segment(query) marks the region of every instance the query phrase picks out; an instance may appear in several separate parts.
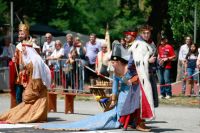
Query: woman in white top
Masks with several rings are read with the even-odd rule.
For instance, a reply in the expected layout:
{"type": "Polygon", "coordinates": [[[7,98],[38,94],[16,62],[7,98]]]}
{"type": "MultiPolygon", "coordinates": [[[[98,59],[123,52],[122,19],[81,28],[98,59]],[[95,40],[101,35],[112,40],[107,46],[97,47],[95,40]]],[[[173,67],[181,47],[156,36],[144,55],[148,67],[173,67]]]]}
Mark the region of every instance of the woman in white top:
{"type": "Polygon", "coordinates": [[[109,74],[107,70],[109,61],[109,52],[107,50],[107,46],[104,42],[104,44],[102,44],[101,48],[103,49],[99,52],[98,52],[95,65],[95,69],[97,73],[97,74],[101,74],[105,76],[109,76],[109,74]]]}

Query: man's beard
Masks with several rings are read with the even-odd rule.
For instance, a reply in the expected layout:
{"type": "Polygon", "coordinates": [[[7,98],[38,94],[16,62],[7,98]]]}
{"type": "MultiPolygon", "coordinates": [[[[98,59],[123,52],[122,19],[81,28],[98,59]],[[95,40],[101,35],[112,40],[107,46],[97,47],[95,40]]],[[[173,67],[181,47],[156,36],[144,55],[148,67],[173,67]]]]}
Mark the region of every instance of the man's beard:
{"type": "Polygon", "coordinates": [[[19,37],[19,41],[22,42],[24,40],[26,40],[26,37],[19,37]]]}

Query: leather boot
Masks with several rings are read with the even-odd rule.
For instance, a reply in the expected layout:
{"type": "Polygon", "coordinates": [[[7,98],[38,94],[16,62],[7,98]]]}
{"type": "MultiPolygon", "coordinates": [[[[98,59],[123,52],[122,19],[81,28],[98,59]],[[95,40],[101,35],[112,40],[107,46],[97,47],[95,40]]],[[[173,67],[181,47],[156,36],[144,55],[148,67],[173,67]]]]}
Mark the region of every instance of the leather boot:
{"type": "Polygon", "coordinates": [[[146,126],[144,122],[139,123],[136,127],[136,130],[144,132],[150,132],[152,130],[146,126]]]}

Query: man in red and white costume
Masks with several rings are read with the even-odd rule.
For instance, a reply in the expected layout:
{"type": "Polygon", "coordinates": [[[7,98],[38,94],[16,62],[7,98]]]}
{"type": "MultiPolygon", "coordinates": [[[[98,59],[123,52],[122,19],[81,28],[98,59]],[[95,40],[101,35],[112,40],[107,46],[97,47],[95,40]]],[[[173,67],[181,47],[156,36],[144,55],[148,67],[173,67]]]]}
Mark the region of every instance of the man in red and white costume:
{"type": "MultiPolygon", "coordinates": [[[[10,72],[9,77],[10,87],[11,93],[10,91],[11,97],[11,108],[15,107],[18,104],[22,102],[22,93],[24,88],[23,85],[23,79],[24,81],[22,74],[23,69],[22,52],[22,47],[23,41],[30,42],[31,42],[31,40],[29,34],[29,26],[26,24],[20,23],[19,26],[19,30],[18,35],[20,43],[17,44],[14,56],[12,59],[13,60],[9,62],[9,68],[10,72]]],[[[34,43],[29,44],[32,45],[35,49],[40,48],[34,43]]]]}
{"type": "Polygon", "coordinates": [[[149,68],[149,63],[155,61],[155,57],[151,56],[154,54],[154,49],[149,45],[148,41],[150,38],[151,27],[147,25],[145,25],[140,28],[140,34],[135,40],[132,44],[132,45],[129,49],[129,51],[131,51],[133,59],[135,63],[136,69],[140,83],[141,88],[140,91],[140,115],[141,119],[148,120],[146,119],[151,120],[155,118],[154,107],[153,97],[152,86],[150,81],[149,68]]]}

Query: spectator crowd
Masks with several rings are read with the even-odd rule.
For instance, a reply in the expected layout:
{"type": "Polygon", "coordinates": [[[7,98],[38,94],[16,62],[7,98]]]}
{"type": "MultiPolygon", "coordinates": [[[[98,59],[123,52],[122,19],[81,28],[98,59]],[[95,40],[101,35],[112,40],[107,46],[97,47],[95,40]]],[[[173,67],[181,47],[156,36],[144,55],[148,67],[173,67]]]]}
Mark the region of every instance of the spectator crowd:
{"type": "MultiPolygon", "coordinates": [[[[66,42],[62,42],[61,40],[54,40],[54,39],[51,33],[45,33],[45,41],[41,48],[38,43],[36,38],[32,36],[32,39],[37,46],[35,48],[44,60],[49,67],[51,71],[51,75],[52,79],[51,87],[52,89],[59,85],[63,87],[67,92],[69,88],[74,89],[81,93],[84,89],[84,84],[89,84],[91,79],[107,81],[106,77],[112,78],[113,69],[111,64],[110,57],[112,52],[108,48],[110,44],[106,42],[101,42],[97,41],[96,34],[92,33],[89,36],[89,41],[84,44],[80,38],[71,34],[70,33],[66,35],[66,42]],[[89,67],[91,69],[86,69],[89,67]]],[[[171,64],[177,59],[177,76],[176,81],[183,81],[182,88],[182,94],[187,96],[191,96],[194,92],[194,85],[198,83],[198,73],[200,66],[200,58],[198,46],[192,42],[192,37],[186,35],[184,44],[180,48],[177,56],[172,44],[168,43],[168,37],[161,33],[160,43],[156,46],[151,39],[148,39],[148,42],[155,51],[153,56],[149,61],[151,63],[153,59],[153,65],[151,72],[157,76],[160,84],[160,94],[159,98],[164,98],[168,99],[172,97],[171,84],[171,70],[174,66],[171,64]]],[[[0,67],[8,67],[9,63],[13,56],[15,49],[15,45],[11,44],[9,38],[3,38],[3,44],[0,50],[0,67]]],[[[140,33],[130,31],[124,33],[124,37],[119,39],[119,41],[124,48],[124,49],[128,50],[131,46],[133,42],[136,38],[139,39],[142,35],[144,39],[149,33],[148,32],[140,33]]]]}

